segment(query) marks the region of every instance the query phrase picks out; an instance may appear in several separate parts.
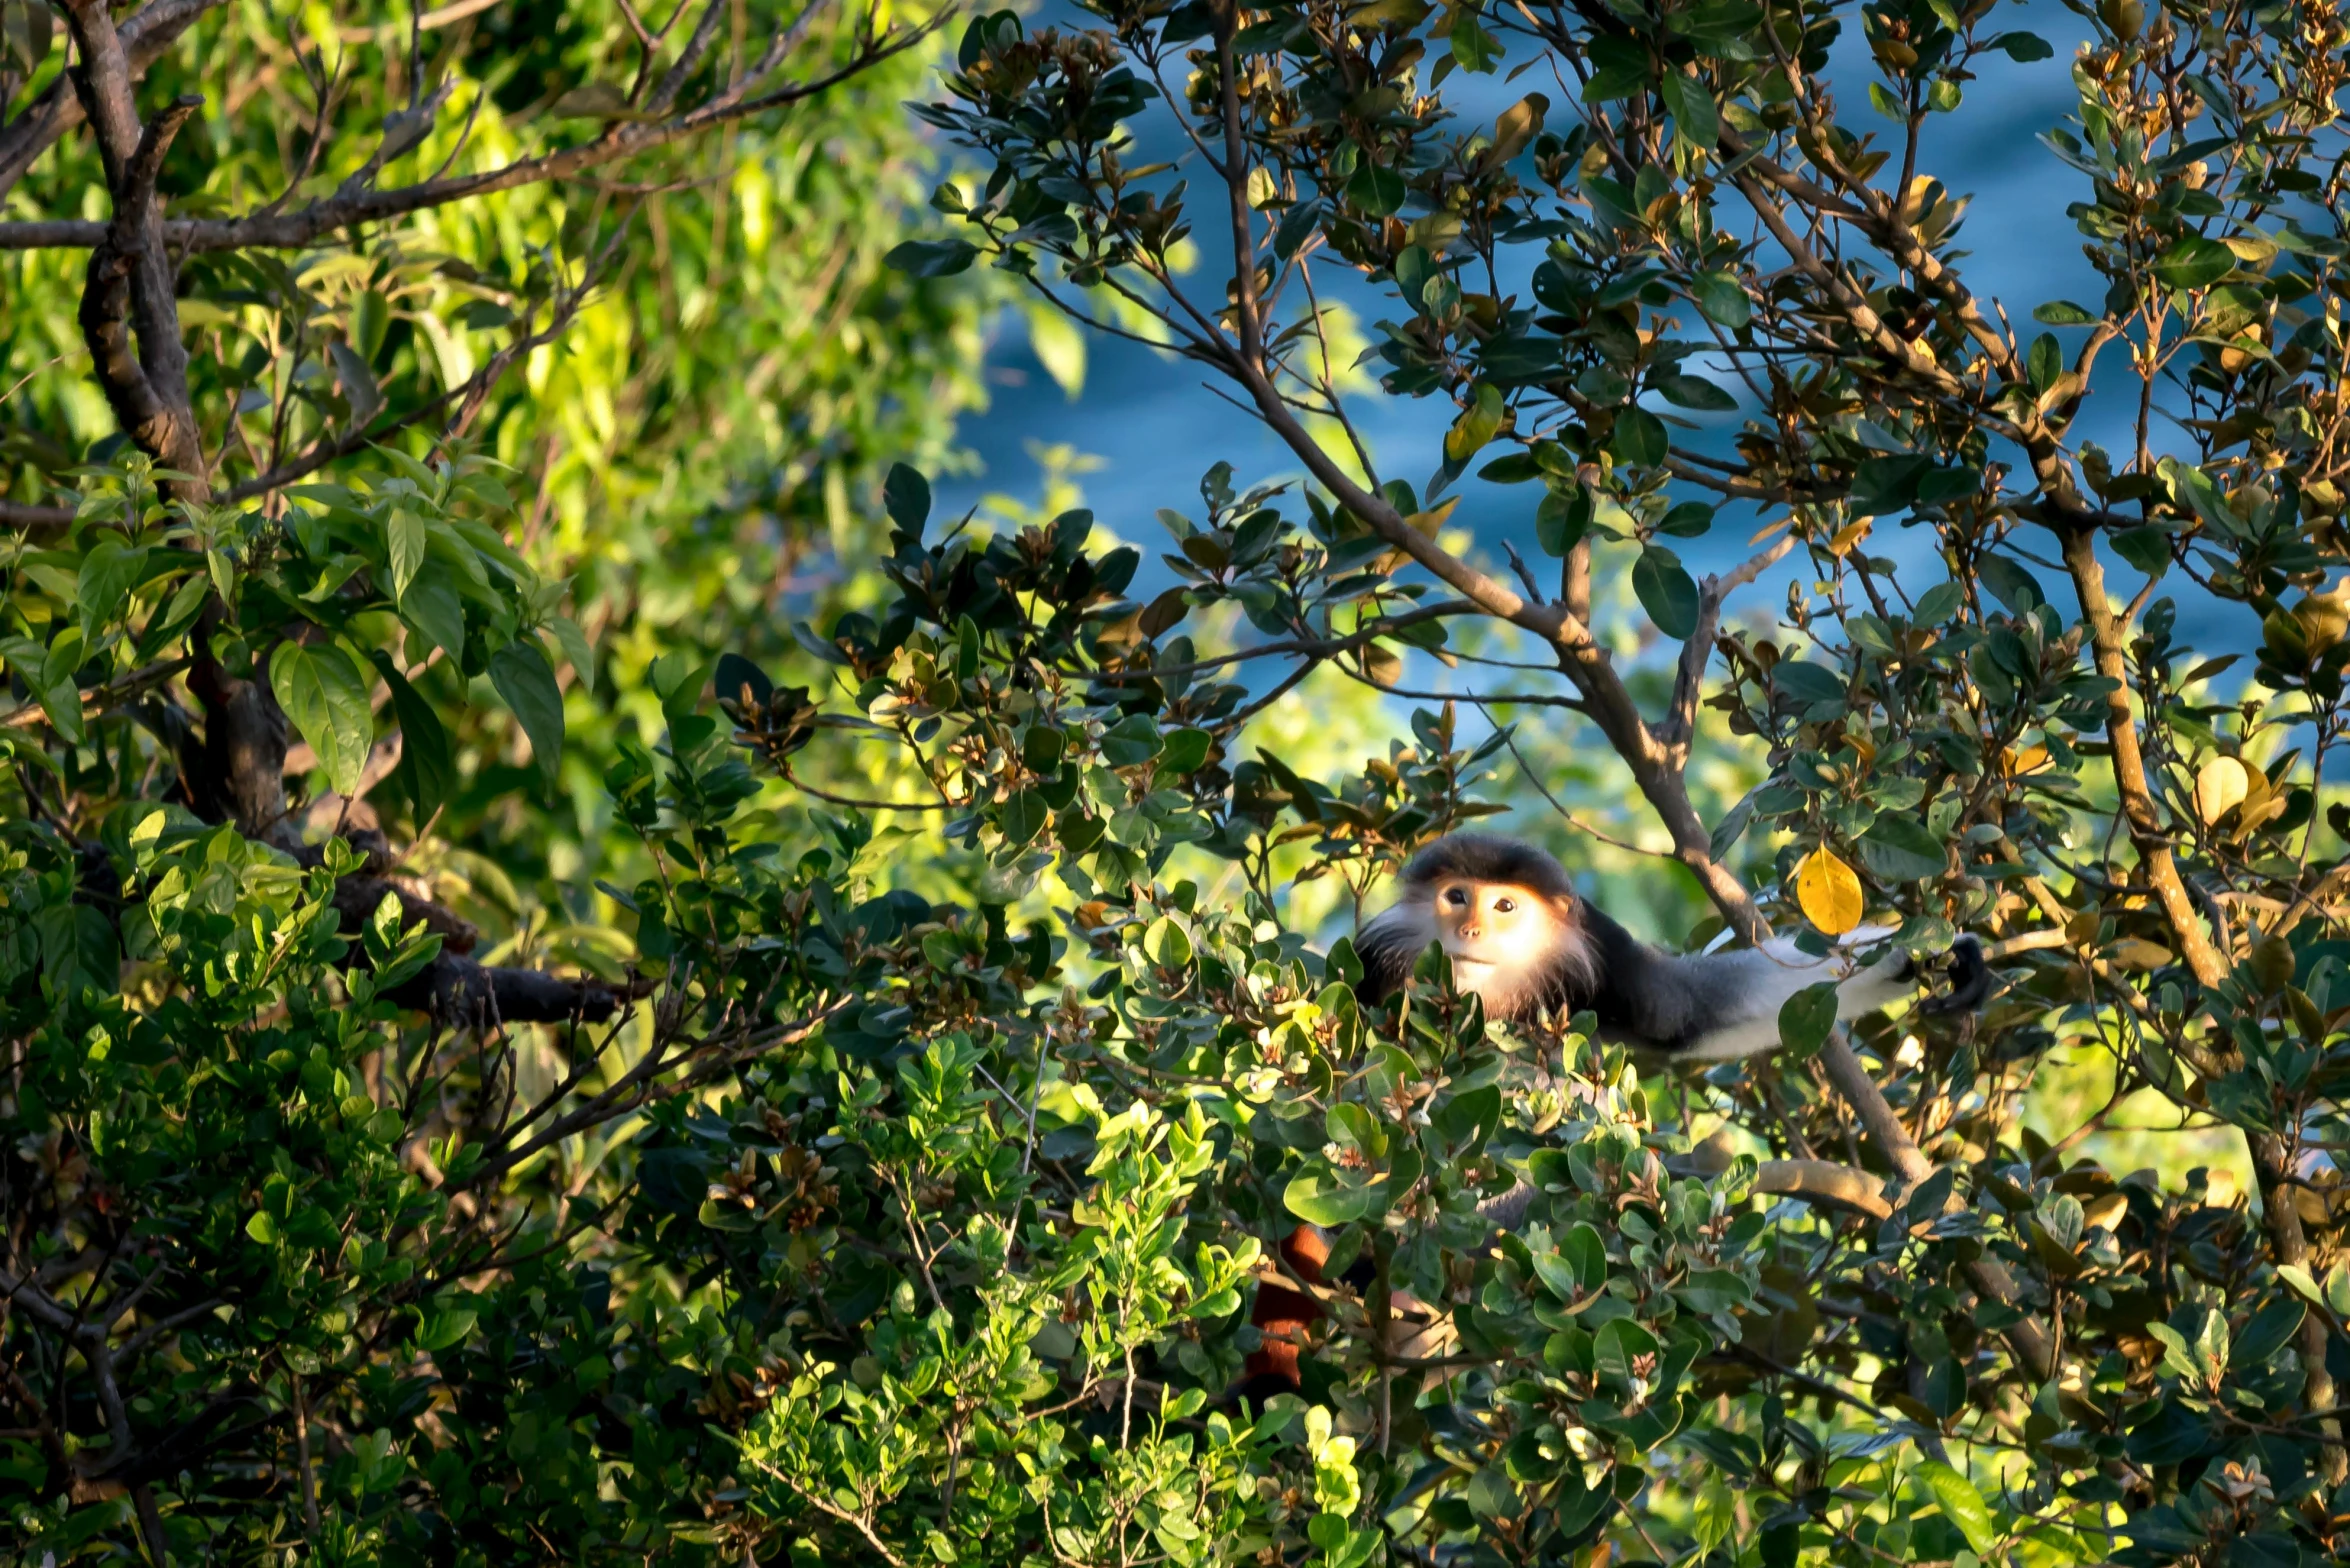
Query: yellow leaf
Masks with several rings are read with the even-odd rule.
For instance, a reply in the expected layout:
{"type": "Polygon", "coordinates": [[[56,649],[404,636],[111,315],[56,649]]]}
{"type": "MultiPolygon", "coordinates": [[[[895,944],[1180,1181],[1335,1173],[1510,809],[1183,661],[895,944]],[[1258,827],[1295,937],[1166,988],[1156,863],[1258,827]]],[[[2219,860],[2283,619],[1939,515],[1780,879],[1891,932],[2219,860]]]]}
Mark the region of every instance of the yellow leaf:
{"type": "Polygon", "coordinates": [[[1456,494],[1433,507],[1411,515],[1406,520],[1415,530],[1432,538],[1458,505],[1461,498],[1456,494]]]}
{"type": "Polygon", "coordinates": [[[2017,749],[2010,749],[2004,756],[2005,770],[2011,777],[2022,777],[2045,771],[2051,766],[2051,756],[2046,746],[2036,744],[2017,749]]]}
{"type": "Polygon", "coordinates": [[[2215,756],[2202,765],[2196,780],[2195,791],[2198,814],[2206,825],[2215,823],[2232,808],[2244,801],[2250,789],[2250,778],[2243,764],[2233,757],[2215,756]]]}
{"type": "Polygon", "coordinates": [[[1824,848],[1813,851],[1798,867],[1795,878],[1796,899],[1805,916],[1824,934],[1839,936],[1858,926],[1864,912],[1863,890],[1855,872],[1833,853],[1824,848]]]}
{"type": "Polygon", "coordinates": [[[1827,547],[1832,556],[1841,558],[1848,554],[1869,532],[1873,524],[1873,517],[1864,517],[1845,526],[1834,535],[1827,547]]]}

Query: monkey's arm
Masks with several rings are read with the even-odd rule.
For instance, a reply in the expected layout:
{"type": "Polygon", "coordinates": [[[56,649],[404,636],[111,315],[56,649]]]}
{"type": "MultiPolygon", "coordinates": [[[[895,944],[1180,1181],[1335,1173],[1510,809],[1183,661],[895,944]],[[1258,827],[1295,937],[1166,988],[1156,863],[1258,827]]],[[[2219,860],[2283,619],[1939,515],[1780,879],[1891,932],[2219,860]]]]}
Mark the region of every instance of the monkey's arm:
{"type": "MultiPolygon", "coordinates": [[[[1761,948],[1700,955],[1668,955],[1639,942],[1595,910],[1589,920],[1602,952],[1601,989],[1595,1005],[1603,1031],[1690,1060],[1724,1060],[1770,1051],[1779,1045],[1778,1016],[1784,1003],[1813,984],[1836,976],[1843,963],[1838,958],[1807,955],[1789,938],[1776,938],[1761,948]]],[[[1861,1017],[1916,993],[1924,978],[1898,950],[1842,980],[1837,993],[1839,1022],[1861,1017]]],[[[1971,1009],[1989,990],[1990,977],[1974,937],[1963,935],[1953,949],[1954,993],[1936,1011],[1971,1009]]]]}

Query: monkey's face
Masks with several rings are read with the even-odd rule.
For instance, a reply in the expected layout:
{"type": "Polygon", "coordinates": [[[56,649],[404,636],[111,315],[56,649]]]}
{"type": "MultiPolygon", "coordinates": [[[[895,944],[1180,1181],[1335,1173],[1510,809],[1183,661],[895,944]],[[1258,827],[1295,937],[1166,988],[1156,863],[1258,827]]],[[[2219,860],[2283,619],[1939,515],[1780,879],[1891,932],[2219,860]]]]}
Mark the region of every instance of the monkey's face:
{"type": "Polygon", "coordinates": [[[1431,906],[1437,937],[1453,960],[1457,982],[1464,990],[1484,991],[1488,983],[1507,980],[1539,969],[1560,943],[1562,919],[1549,898],[1524,886],[1446,878],[1434,887],[1431,906]]]}

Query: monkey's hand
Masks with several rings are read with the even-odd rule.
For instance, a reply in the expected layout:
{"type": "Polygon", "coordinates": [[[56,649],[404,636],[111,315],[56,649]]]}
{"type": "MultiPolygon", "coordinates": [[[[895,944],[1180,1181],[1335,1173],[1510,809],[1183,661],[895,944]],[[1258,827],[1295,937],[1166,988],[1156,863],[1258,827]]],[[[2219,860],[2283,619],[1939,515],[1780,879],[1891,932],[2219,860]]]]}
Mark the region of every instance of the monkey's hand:
{"type": "Polygon", "coordinates": [[[1991,993],[1993,976],[1985,960],[1979,940],[1971,934],[1960,934],[1947,955],[1952,989],[1947,996],[1928,999],[1921,1004],[1921,1011],[1934,1016],[1974,1012],[1991,993]]]}

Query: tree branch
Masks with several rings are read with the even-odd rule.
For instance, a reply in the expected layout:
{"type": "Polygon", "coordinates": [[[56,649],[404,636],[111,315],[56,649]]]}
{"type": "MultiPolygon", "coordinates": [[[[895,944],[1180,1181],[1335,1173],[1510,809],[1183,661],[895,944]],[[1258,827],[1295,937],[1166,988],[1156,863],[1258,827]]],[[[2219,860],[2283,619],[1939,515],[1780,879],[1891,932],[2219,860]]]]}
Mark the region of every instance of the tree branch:
{"type": "MultiPolygon", "coordinates": [[[[62,75],[51,82],[24,113],[0,128],[0,196],[5,196],[48,147],[85,120],[85,111],[69,75],[62,75]]],[[[115,27],[132,81],[141,78],[147,68],[173,45],[193,22],[226,0],[158,0],[115,27]]]]}
{"type": "MultiPolygon", "coordinates": [[[[706,130],[813,97],[916,46],[955,13],[943,10],[928,21],[862,45],[851,60],[819,76],[754,97],[727,95],[670,120],[625,126],[586,143],[514,161],[491,170],[386,190],[369,189],[337,194],[288,213],[220,219],[174,220],[163,225],[164,240],[181,253],[257,248],[299,249],[338,229],[390,219],[513,188],[563,180],[706,130]]],[[[102,224],[51,220],[0,224],[0,250],[96,247],[104,238],[102,224]]]]}

